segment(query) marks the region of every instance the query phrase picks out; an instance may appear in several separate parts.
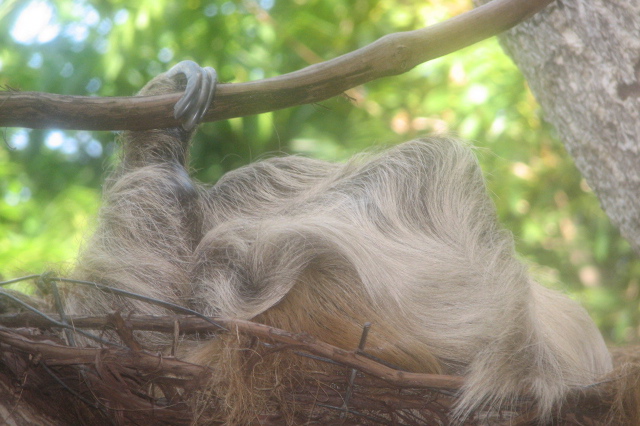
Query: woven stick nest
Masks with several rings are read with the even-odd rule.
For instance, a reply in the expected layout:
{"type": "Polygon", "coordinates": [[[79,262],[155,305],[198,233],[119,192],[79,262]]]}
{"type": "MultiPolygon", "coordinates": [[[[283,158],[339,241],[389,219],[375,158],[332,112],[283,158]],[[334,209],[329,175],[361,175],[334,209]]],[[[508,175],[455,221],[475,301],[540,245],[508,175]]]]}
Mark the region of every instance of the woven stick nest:
{"type": "MultiPolygon", "coordinates": [[[[179,314],[162,316],[109,314],[104,316],[85,316],[47,315],[31,308],[29,312],[0,315],[0,382],[14,385],[14,397],[28,400],[33,409],[53,413],[61,424],[86,424],[187,425],[197,423],[192,402],[201,397],[212,371],[210,367],[188,363],[172,355],[180,338],[197,335],[200,339],[216,339],[221,332],[246,335],[268,348],[265,356],[309,357],[335,365],[336,374],[309,375],[284,390],[286,398],[295,403],[298,408],[294,417],[274,412],[258,414],[255,420],[260,424],[338,424],[447,425],[452,423],[450,411],[464,382],[463,377],[414,373],[398,370],[367,354],[365,340],[370,325],[364,325],[360,347],[349,351],[324,343],[305,333],[298,334],[248,321],[179,314]],[[137,331],[164,333],[173,338],[173,344],[161,353],[145,349],[134,336],[137,331]],[[60,329],[71,329],[87,334],[86,330],[100,330],[93,338],[100,341],[100,347],[72,346],[60,329]]],[[[627,424],[637,411],[639,364],[626,364],[616,377],[573,392],[558,412],[553,424],[574,425],[627,424]]],[[[536,424],[531,400],[524,396],[505,412],[476,412],[463,424],[536,424]]]]}

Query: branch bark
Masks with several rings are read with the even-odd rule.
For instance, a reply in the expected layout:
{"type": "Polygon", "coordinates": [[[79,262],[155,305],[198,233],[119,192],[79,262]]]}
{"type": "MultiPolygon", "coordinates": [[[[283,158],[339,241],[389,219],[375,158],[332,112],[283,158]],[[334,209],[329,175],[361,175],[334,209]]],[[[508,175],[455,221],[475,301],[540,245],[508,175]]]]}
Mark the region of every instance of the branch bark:
{"type": "MultiPolygon", "coordinates": [[[[463,381],[462,377],[454,376],[413,373],[396,370],[360,355],[353,351],[348,351],[323,342],[306,333],[293,333],[265,325],[243,320],[233,319],[212,318],[213,321],[224,326],[232,333],[238,332],[270,341],[289,345],[317,356],[325,357],[348,367],[354,368],[379,378],[393,385],[403,387],[456,390],[461,388],[463,381]]],[[[37,343],[11,333],[9,327],[23,326],[51,327],[51,323],[33,313],[24,313],[14,315],[0,316],[0,342],[24,350],[34,350],[57,360],[61,359],[59,351],[76,351],[70,363],[93,362],[97,354],[105,349],[69,348],[49,343],[37,343]]],[[[146,315],[136,315],[126,317],[127,325],[133,330],[144,330],[171,333],[174,328],[174,322],[178,321],[181,333],[221,332],[219,328],[201,319],[187,316],[165,317],[146,315]]],[[[99,329],[112,325],[107,317],[90,317],[70,316],[69,321],[77,328],[99,329]]],[[[141,363],[153,362],[151,358],[143,356],[136,357],[135,361],[141,363]]],[[[174,367],[178,369],[185,368],[178,362],[174,367]]],[[[188,371],[179,370],[175,373],[188,374],[188,371]]],[[[56,315],[50,315],[57,319],[56,315]]]]}
{"type": "MultiPolygon", "coordinates": [[[[280,76],[253,82],[219,85],[215,101],[203,121],[213,121],[262,113],[293,106],[322,101],[341,94],[346,90],[379,78],[405,73],[419,64],[455,51],[497,34],[510,28],[539,11],[554,0],[493,0],[488,4],[441,23],[420,30],[390,34],[365,47],[331,60],[280,76]]],[[[148,97],[121,97],[103,98],[59,95],[35,92],[0,92],[0,127],[52,128],[86,130],[140,130],[178,126],[178,122],[173,117],[173,106],[181,94],[176,94],[148,97]]]]}
{"type": "MultiPolygon", "coordinates": [[[[52,323],[33,313],[0,315],[0,420],[9,420],[18,425],[43,424],[76,424],[71,419],[50,419],[47,414],[76,416],[76,421],[92,414],[91,425],[102,418],[100,412],[90,408],[94,401],[107,408],[105,415],[124,416],[130,423],[145,424],[145,416],[154,415],[153,424],[192,424],[182,399],[167,401],[147,392],[158,386],[170,395],[176,392],[197,392],[210,375],[208,367],[188,363],[175,358],[147,352],[114,347],[96,348],[68,347],[47,333],[35,332],[36,328],[49,328],[52,323]],[[90,396],[85,402],[91,406],[85,408],[77,399],[71,406],[59,397],[90,396]],[[42,365],[52,370],[43,376],[42,365]],[[51,385],[52,376],[57,377],[57,384],[51,385]],[[50,389],[63,393],[56,396],[50,389]],[[84,412],[76,411],[83,406],[84,412]]],[[[449,423],[449,412],[457,397],[432,391],[440,389],[457,390],[463,385],[463,377],[408,373],[396,371],[350,352],[322,343],[303,333],[296,334],[250,322],[215,318],[215,322],[222,323],[233,333],[238,332],[281,344],[288,350],[300,350],[323,356],[347,367],[353,367],[370,374],[358,378],[358,389],[348,403],[353,414],[361,410],[373,414],[407,415],[417,420],[406,424],[423,424],[431,418],[441,419],[438,423],[449,423]]],[[[637,375],[637,365],[627,365],[611,375],[611,379],[593,387],[576,389],[569,395],[556,419],[560,423],[565,420],[572,424],[576,417],[595,424],[604,419],[607,423],[632,424],[628,421],[613,421],[615,395],[620,393],[626,375],[637,375]]],[[[318,409],[318,403],[340,410],[343,403],[347,380],[345,375],[323,373],[308,376],[308,380],[299,382],[288,392],[294,402],[318,409]],[[321,382],[325,386],[320,399],[317,387],[321,382]]],[[[184,315],[170,316],[130,315],[123,319],[129,329],[172,333],[175,321],[179,323],[181,332],[221,332],[219,328],[202,319],[184,315]]],[[[114,325],[113,314],[100,317],[71,317],[75,328],[100,329],[114,325]]],[[[530,424],[532,418],[527,398],[524,394],[519,405],[511,408],[521,415],[513,418],[510,424],[530,424]]],[[[632,378],[633,398],[628,402],[634,407],[637,382],[632,378]]]]}
{"type": "MultiPolygon", "coordinates": [[[[557,2],[532,19],[500,36],[503,47],[522,71],[542,108],[546,119],[554,125],[560,138],[588,183],[594,190],[607,214],[640,255],[640,37],[640,3],[604,0],[583,1],[577,0],[565,0],[557,2]]],[[[488,0],[476,0],[480,5],[488,0]]]]}

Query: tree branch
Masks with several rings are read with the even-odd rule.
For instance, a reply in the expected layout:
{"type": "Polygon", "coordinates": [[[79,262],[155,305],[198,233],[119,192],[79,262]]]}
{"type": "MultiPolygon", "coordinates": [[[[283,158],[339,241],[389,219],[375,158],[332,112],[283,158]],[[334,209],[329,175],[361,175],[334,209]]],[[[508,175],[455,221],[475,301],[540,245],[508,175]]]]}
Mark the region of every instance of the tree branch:
{"type": "MultiPolygon", "coordinates": [[[[214,318],[215,322],[223,325],[233,333],[237,332],[257,337],[268,341],[281,343],[312,354],[329,359],[346,366],[360,370],[393,385],[403,387],[458,390],[463,384],[463,378],[455,376],[414,373],[395,370],[354,352],[345,350],[320,341],[307,333],[295,333],[246,320],[214,318]]],[[[143,330],[169,333],[173,332],[175,321],[178,321],[180,332],[185,333],[202,333],[206,332],[219,333],[220,328],[199,318],[186,316],[173,316],[130,315],[125,320],[131,330],[143,330]]],[[[0,316],[0,342],[26,350],[28,345],[24,337],[17,337],[9,333],[10,329],[4,327],[26,326],[51,327],[52,325],[49,321],[31,313],[0,316]]],[[[70,316],[70,322],[77,328],[100,329],[109,326],[113,326],[112,321],[108,316],[94,317],[70,316]]],[[[56,347],[43,343],[36,348],[39,352],[55,355],[56,347]]],[[[90,361],[94,355],[91,349],[73,349],[78,351],[77,356],[82,355],[90,361]]]]}
{"type": "MultiPolygon", "coordinates": [[[[214,121],[262,113],[299,105],[322,101],[341,94],[346,90],[379,78],[405,73],[417,65],[460,49],[507,30],[540,10],[554,0],[494,0],[487,4],[444,22],[418,30],[387,35],[365,47],[331,60],[310,66],[298,71],[267,79],[244,83],[219,85],[214,103],[203,121],[214,121]]],[[[103,98],[59,95],[36,92],[0,92],[0,127],[52,128],[86,130],[140,130],[178,126],[178,122],[173,117],[173,106],[181,95],[175,94],[147,97],[117,97],[103,98]]]]}
{"type": "MultiPolygon", "coordinates": [[[[139,404],[135,410],[181,409],[180,403],[162,407],[157,403],[148,409],[140,405],[139,394],[133,395],[128,387],[137,380],[146,383],[164,384],[192,389],[207,381],[211,371],[208,367],[189,363],[176,358],[139,350],[110,347],[95,348],[66,346],[49,334],[32,333],[33,327],[49,329],[53,324],[43,317],[27,312],[16,314],[0,315],[0,365],[3,361],[23,380],[28,369],[33,374],[38,362],[53,368],[82,365],[101,371],[120,371],[134,381],[116,382],[117,392],[113,392],[103,373],[87,384],[97,398],[112,402],[122,393],[130,397],[123,406],[139,404]],[[21,352],[31,355],[28,364],[16,357],[21,352]]],[[[326,358],[344,366],[355,368],[369,375],[358,378],[358,392],[350,399],[349,409],[402,414],[401,410],[411,409],[422,415],[441,416],[443,420],[449,419],[448,412],[455,403],[456,397],[437,393],[429,394],[423,392],[438,391],[457,391],[463,386],[464,377],[413,373],[395,370],[359,355],[319,341],[306,333],[293,333],[249,321],[215,318],[215,322],[223,324],[233,333],[237,332],[280,344],[288,350],[303,351],[326,358]],[[399,393],[398,388],[409,391],[399,393]]],[[[606,380],[592,386],[574,389],[558,412],[557,420],[566,419],[573,425],[576,417],[584,419],[589,424],[596,424],[601,419],[606,419],[608,424],[617,414],[624,418],[625,413],[615,411],[616,395],[620,395],[629,379],[629,404],[635,406],[637,364],[624,364],[606,380]]],[[[347,375],[324,373],[309,373],[308,381],[297,382],[290,395],[297,403],[316,407],[319,402],[335,410],[342,410],[347,375]],[[329,384],[337,393],[324,393],[320,402],[318,398],[318,383],[329,384]]],[[[181,333],[227,333],[209,322],[193,316],[177,315],[158,316],[146,315],[129,315],[120,318],[129,331],[138,330],[172,333],[177,321],[181,333]]],[[[113,327],[117,314],[101,316],[71,316],[75,328],[101,329],[113,327]]],[[[531,416],[528,396],[522,395],[518,404],[511,407],[507,413],[520,413],[509,424],[531,424],[531,416]]],[[[628,354],[621,354],[621,364],[631,361],[628,354]]],[[[424,424],[424,417],[420,417],[415,424],[424,424]]],[[[31,375],[29,379],[32,387],[35,379],[31,375]]],[[[92,370],[81,370],[93,376],[92,370]]],[[[141,400],[146,404],[153,397],[141,400]]],[[[620,424],[631,424],[623,420],[620,424]]],[[[0,396],[2,382],[0,376],[0,396]]]]}

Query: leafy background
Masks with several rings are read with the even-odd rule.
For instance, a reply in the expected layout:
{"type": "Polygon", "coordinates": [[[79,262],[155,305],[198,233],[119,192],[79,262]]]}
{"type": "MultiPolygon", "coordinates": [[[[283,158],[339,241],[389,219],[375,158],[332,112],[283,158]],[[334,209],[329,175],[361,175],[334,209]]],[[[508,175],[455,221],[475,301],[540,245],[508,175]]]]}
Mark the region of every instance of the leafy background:
{"type": "MultiPolygon", "coordinates": [[[[564,291],[584,303],[610,342],[622,344],[639,341],[640,262],[601,210],[598,201],[547,123],[521,74],[501,50],[495,38],[423,65],[401,76],[381,79],[322,103],[203,125],[193,147],[193,167],[198,179],[214,183],[224,172],[272,154],[299,153],[337,162],[371,147],[390,145],[432,133],[452,133],[475,143],[502,223],[515,234],[519,253],[543,283],[564,291]]],[[[246,0],[242,1],[192,0],[90,1],[76,0],[0,0],[0,85],[12,89],[96,96],[132,95],[148,80],[184,58],[217,68],[222,82],[242,82],[283,74],[356,49],[388,33],[416,29],[454,16],[472,7],[469,0],[406,1],[402,0],[246,0]]],[[[100,183],[116,157],[115,133],[3,128],[3,142],[0,148],[0,274],[6,278],[51,270],[67,272],[100,204],[100,183]]]]}

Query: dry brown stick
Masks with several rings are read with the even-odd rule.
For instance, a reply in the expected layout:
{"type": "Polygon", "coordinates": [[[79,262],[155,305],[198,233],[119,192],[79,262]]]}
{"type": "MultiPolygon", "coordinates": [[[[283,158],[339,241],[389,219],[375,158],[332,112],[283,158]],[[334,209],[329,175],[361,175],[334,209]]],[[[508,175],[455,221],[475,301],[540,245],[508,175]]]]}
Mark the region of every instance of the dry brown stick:
{"type": "MultiPolygon", "coordinates": [[[[41,336],[26,336],[12,329],[0,327],[0,352],[13,348],[29,354],[50,366],[59,366],[83,364],[94,365],[97,361],[102,365],[116,363],[120,366],[163,375],[176,375],[190,380],[208,377],[208,368],[155,354],[110,348],[103,349],[70,347],[58,344],[50,340],[43,341],[41,336]]],[[[357,355],[318,341],[307,334],[295,334],[247,321],[215,319],[231,329],[236,328],[240,332],[287,344],[359,369],[370,374],[370,379],[364,377],[360,386],[375,389],[407,388],[414,392],[442,389],[459,389],[463,379],[459,377],[398,372],[367,359],[358,359],[357,355]],[[380,382],[376,383],[374,378],[381,379],[392,386],[388,388],[380,382]]],[[[599,402],[605,406],[597,408],[599,401],[607,401],[608,390],[595,388],[592,392],[573,393],[566,401],[561,418],[579,413],[587,417],[604,418],[608,413],[609,402],[599,402]]],[[[419,394],[400,395],[395,392],[389,393],[362,394],[356,398],[368,398],[393,408],[424,408],[425,395],[419,394]]],[[[221,332],[218,328],[198,318],[183,318],[139,316],[127,318],[127,327],[150,320],[156,323],[152,328],[170,331],[174,320],[194,320],[196,327],[201,330],[208,327],[211,332],[221,332]]],[[[77,318],[69,317],[76,325],[82,323],[90,328],[108,325],[111,319],[95,317],[77,318]]],[[[12,323],[19,328],[18,323],[30,319],[41,320],[33,314],[22,315],[0,316],[0,324],[12,323]]],[[[434,399],[429,402],[438,405],[447,411],[454,400],[434,393],[434,399]]],[[[358,400],[352,402],[356,408],[368,408],[370,403],[358,400]]],[[[527,423],[527,415],[516,418],[527,423]]],[[[333,382],[332,376],[327,376],[324,381],[333,382]]],[[[341,402],[343,396],[338,395],[341,402]]],[[[320,377],[315,377],[316,383],[320,377]]]]}
{"type": "MultiPolygon", "coordinates": [[[[219,328],[209,322],[194,316],[179,315],[171,316],[137,315],[130,315],[125,318],[126,323],[134,330],[163,332],[166,333],[174,333],[174,320],[178,322],[178,326],[181,334],[211,333],[220,332],[219,328]]],[[[50,328],[54,326],[45,318],[30,312],[23,312],[15,314],[0,315],[0,326],[11,328],[24,327],[50,328]]],[[[83,329],[100,329],[114,325],[108,316],[80,316],[68,315],[70,323],[76,328],[83,329]]],[[[52,319],[58,320],[59,316],[51,314],[52,319]]]]}
{"type": "Polygon", "coordinates": [[[128,365],[141,369],[163,371],[167,373],[194,378],[203,377],[208,374],[208,368],[167,357],[160,358],[156,355],[143,352],[135,352],[127,350],[98,348],[83,348],[63,346],[50,341],[36,341],[4,327],[0,327],[0,342],[28,353],[41,355],[44,362],[48,365],[94,364],[97,359],[102,359],[103,363],[110,359],[122,365],[128,365]]]}
{"type": "MultiPolygon", "coordinates": [[[[344,416],[348,410],[349,403],[353,392],[353,388],[355,380],[357,373],[356,369],[352,368],[349,377],[347,389],[343,402],[342,407],[345,411],[341,414],[341,418],[344,418],[344,416]]],[[[372,324],[370,322],[366,322],[363,327],[363,331],[361,337],[358,347],[358,352],[364,351],[364,346],[365,348],[367,338],[372,324]]]]}
{"type": "MultiPolygon", "coordinates": [[[[143,350],[142,345],[138,342],[133,333],[133,330],[126,322],[122,317],[119,312],[115,312],[108,315],[108,319],[109,323],[113,325],[117,334],[120,338],[126,345],[130,349],[135,351],[139,351],[143,350]]],[[[67,328],[65,331],[69,331],[67,328]]]]}
{"type": "Polygon", "coordinates": [[[383,365],[357,354],[325,343],[306,333],[293,333],[249,321],[237,320],[223,320],[222,324],[235,328],[240,332],[292,345],[298,345],[298,349],[303,349],[316,355],[328,358],[379,378],[391,384],[402,387],[445,389],[459,389],[463,384],[463,378],[455,376],[414,373],[399,371],[383,365]]]}
{"type": "MultiPolygon", "coordinates": [[[[390,34],[362,48],[334,59],[287,74],[263,80],[237,84],[222,84],[218,86],[215,102],[203,121],[213,121],[256,114],[325,100],[338,95],[351,88],[382,77],[401,74],[422,63],[455,51],[508,29],[542,9],[554,0],[494,0],[487,4],[441,23],[420,30],[390,34]]],[[[148,97],[121,97],[103,98],[59,95],[35,92],[0,92],[0,127],[52,128],[86,130],[140,130],[175,126],[179,124],[173,117],[173,106],[181,95],[176,94],[148,97]]]]}
{"type": "MultiPolygon", "coordinates": [[[[243,320],[215,318],[213,320],[229,329],[231,333],[238,332],[268,340],[289,345],[297,350],[303,350],[312,354],[330,359],[344,365],[372,375],[396,386],[403,387],[458,390],[463,385],[463,378],[455,376],[413,373],[396,370],[376,362],[352,351],[345,350],[325,343],[306,333],[293,333],[265,325],[243,320]]],[[[183,332],[197,330],[201,332],[220,332],[218,328],[203,320],[198,318],[179,316],[169,316],[163,317],[144,315],[127,317],[126,320],[132,329],[149,330],[173,333],[174,321],[178,321],[183,332]]],[[[0,324],[6,327],[31,326],[48,327],[52,325],[34,315],[25,313],[16,315],[0,317],[0,324]]],[[[102,328],[110,325],[109,318],[93,317],[79,317],[69,316],[69,321],[77,328],[102,328]]],[[[0,332],[0,342],[5,339],[0,332]]]]}

